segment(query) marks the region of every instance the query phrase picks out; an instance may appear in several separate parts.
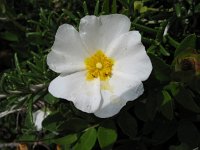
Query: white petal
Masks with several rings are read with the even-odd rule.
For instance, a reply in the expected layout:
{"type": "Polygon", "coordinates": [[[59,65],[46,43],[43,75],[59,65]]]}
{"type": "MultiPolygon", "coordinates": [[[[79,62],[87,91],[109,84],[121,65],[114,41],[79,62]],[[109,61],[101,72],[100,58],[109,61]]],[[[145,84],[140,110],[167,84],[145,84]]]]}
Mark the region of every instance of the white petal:
{"type": "Polygon", "coordinates": [[[104,15],[99,17],[93,16],[85,16],[85,17],[81,19],[79,29],[80,35],[81,37],[88,47],[88,50],[92,53],[97,50],[101,50],[106,51],[107,46],[111,43],[112,40],[118,37],[122,34],[128,32],[130,28],[130,23],[131,25],[129,18],[123,15],[117,14],[114,14],[110,15],[104,15]]]}
{"type": "Polygon", "coordinates": [[[49,112],[45,112],[41,110],[37,110],[37,111],[33,113],[33,121],[38,132],[39,131],[42,129],[42,122],[49,114],[49,112]]]}
{"type": "Polygon", "coordinates": [[[69,57],[67,55],[63,55],[55,51],[51,51],[47,56],[47,63],[50,69],[58,73],[64,73],[69,74],[71,73],[80,71],[85,69],[84,63],[79,61],[76,61],[76,58],[72,57],[73,56],[69,57]]]}
{"type": "Polygon", "coordinates": [[[74,56],[83,56],[87,55],[87,52],[85,47],[83,43],[82,42],[80,35],[76,29],[71,25],[67,24],[64,24],[60,26],[59,27],[56,34],[54,43],[52,47],[53,50],[55,51],[62,52],[60,53],[74,56]]]}
{"type": "Polygon", "coordinates": [[[83,43],[82,42],[79,34],[73,26],[66,24],[62,24],[58,29],[56,34],[54,43],[51,49],[52,49],[53,52],[48,55],[48,61],[49,67],[53,70],[57,72],[62,72],[71,65],[73,64],[76,66],[82,64],[83,64],[85,58],[88,57],[88,53],[83,43]],[[62,60],[57,60],[59,59],[64,59],[62,60]],[[56,61],[60,61],[58,62],[56,64],[56,61]],[[56,66],[57,68],[53,67],[56,66]],[[56,65],[59,64],[59,66],[56,65]]]}
{"type": "Polygon", "coordinates": [[[126,33],[114,41],[109,45],[109,50],[107,51],[107,55],[115,60],[115,64],[113,69],[123,73],[136,76],[142,81],[146,80],[149,76],[152,70],[152,65],[150,59],[147,54],[145,50],[145,48],[141,42],[141,36],[139,32],[137,31],[132,31],[127,33],[126,33]]]}
{"type": "Polygon", "coordinates": [[[47,59],[47,63],[49,66],[49,68],[56,72],[61,73],[70,73],[80,71],[84,69],[84,63],[83,63],[85,58],[88,57],[88,54],[85,49],[84,45],[83,45],[79,34],[73,26],[66,24],[62,24],[58,29],[55,37],[55,41],[52,47],[52,51],[48,54],[47,59]]]}
{"type": "Polygon", "coordinates": [[[142,82],[136,77],[134,76],[135,75],[131,76],[117,72],[114,72],[112,78],[105,84],[110,88],[105,89],[105,87],[101,89],[102,99],[102,104],[100,108],[95,113],[95,115],[101,118],[105,118],[110,117],[118,113],[124,105],[126,105],[127,102],[130,101],[134,100],[140,96],[143,92],[144,91],[142,82]]]}
{"type": "Polygon", "coordinates": [[[86,72],[82,71],[83,72],[79,72],[68,75],[67,76],[61,75],[56,78],[50,83],[49,87],[49,91],[52,95],[56,97],[65,99],[73,102],[76,108],[77,108],[85,112],[91,113],[97,110],[99,107],[101,99],[100,90],[100,83],[99,79],[96,79],[91,81],[87,81],[86,78],[86,72]]]}

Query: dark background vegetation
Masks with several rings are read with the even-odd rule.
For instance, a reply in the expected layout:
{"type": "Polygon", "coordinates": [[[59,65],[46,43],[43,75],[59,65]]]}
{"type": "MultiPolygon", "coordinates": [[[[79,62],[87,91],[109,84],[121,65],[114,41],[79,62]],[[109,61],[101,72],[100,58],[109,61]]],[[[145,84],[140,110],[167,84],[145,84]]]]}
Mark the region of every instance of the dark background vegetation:
{"type": "Polygon", "coordinates": [[[139,1],[129,0],[88,0],[84,1],[78,0],[0,0],[0,113],[13,110],[13,113],[0,117],[0,144],[2,149],[16,149],[4,144],[20,143],[24,143],[31,149],[55,149],[58,144],[62,149],[93,150],[104,149],[125,150],[191,150],[200,146],[200,59],[199,51],[200,45],[200,2],[196,0],[143,0],[139,1]],[[74,107],[73,104],[65,100],[59,100],[51,96],[47,90],[48,84],[52,79],[56,77],[56,74],[49,70],[46,64],[46,56],[52,45],[56,31],[59,25],[66,23],[78,27],[80,19],[86,15],[97,15],[110,14],[117,13],[128,15],[132,22],[131,30],[139,30],[142,35],[142,41],[153,64],[153,71],[149,79],[144,82],[145,92],[141,97],[134,101],[127,104],[118,115],[107,119],[99,119],[92,115],[81,112],[74,107]],[[45,110],[50,109],[51,113],[43,122],[44,130],[37,132],[33,124],[32,113],[41,108],[45,110]],[[163,34],[166,28],[168,28],[167,34],[163,34]]]}

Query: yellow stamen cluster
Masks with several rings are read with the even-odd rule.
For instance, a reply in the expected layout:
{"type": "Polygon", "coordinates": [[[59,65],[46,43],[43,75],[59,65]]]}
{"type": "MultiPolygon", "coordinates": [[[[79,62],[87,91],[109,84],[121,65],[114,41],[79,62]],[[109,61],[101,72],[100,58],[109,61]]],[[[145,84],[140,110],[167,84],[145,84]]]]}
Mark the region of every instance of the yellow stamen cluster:
{"type": "Polygon", "coordinates": [[[89,80],[93,80],[95,78],[101,78],[99,79],[105,81],[105,80],[111,77],[112,73],[112,68],[114,63],[113,59],[112,59],[108,57],[100,50],[98,50],[95,54],[90,57],[85,59],[85,63],[87,71],[86,79],[89,80]]]}

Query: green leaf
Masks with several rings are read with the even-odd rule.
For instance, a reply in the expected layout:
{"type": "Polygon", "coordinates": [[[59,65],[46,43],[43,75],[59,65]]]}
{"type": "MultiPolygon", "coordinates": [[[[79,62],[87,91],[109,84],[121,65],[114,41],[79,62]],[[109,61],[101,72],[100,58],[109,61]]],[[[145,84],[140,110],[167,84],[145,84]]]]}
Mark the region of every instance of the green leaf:
{"type": "Polygon", "coordinates": [[[43,140],[44,144],[50,144],[54,143],[54,142],[56,135],[54,131],[54,133],[52,132],[48,133],[45,133],[43,137],[43,140]]]}
{"type": "Polygon", "coordinates": [[[191,149],[187,144],[183,143],[179,144],[181,145],[175,146],[170,146],[169,150],[191,150],[191,149]]]}
{"type": "Polygon", "coordinates": [[[97,135],[100,146],[103,149],[111,149],[113,144],[114,144],[117,139],[117,134],[115,126],[113,122],[109,121],[105,121],[105,123],[104,121],[98,129],[97,135]]]}
{"type": "MultiPolygon", "coordinates": [[[[124,8],[125,6],[126,11],[128,7],[129,9],[129,3],[127,1],[123,0],[118,0],[121,4],[124,8]]],[[[123,12],[123,14],[124,14],[124,13],[123,12]]]]}
{"type": "Polygon", "coordinates": [[[170,80],[170,76],[169,76],[171,72],[170,66],[166,64],[163,60],[156,56],[152,54],[149,54],[149,56],[150,56],[153,67],[153,72],[155,75],[156,79],[160,80],[161,81],[168,81],[170,80]]]}
{"type": "Polygon", "coordinates": [[[109,12],[109,0],[105,0],[103,1],[102,12],[105,12],[107,15],[109,12]]]}
{"type": "Polygon", "coordinates": [[[28,112],[27,117],[28,121],[27,119],[29,125],[32,126],[33,126],[33,115],[31,114],[33,114],[32,110],[33,104],[33,100],[31,96],[29,96],[28,101],[28,105],[27,109],[28,107],[27,114],[28,112]]]}
{"type": "Polygon", "coordinates": [[[33,121],[32,109],[33,105],[32,101],[32,97],[29,95],[27,98],[27,114],[25,120],[25,126],[28,128],[32,128],[34,126],[33,121]]]}
{"type": "Polygon", "coordinates": [[[112,5],[112,13],[117,13],[117,5],[116,0],[113,0],[112,5]]]}
{"type": "Polygon", "coordinates": [[[42,125],[44,128],[50,131],[54,131],[53,132],[57,131],[57,127],[64,119],[60,113],[52,113],[49,115],[43,120],[42,125]]]}
{"type": "Polygon", "coordinates": [[[69,119],[60,125],[58,129],[62,131],[65,130],[63,131],[74,132],[79,132],[87,128],[88,126],[88,122],[89,121],[78,118],[71,118],[69,119]]]}
{"type": "MultiPolygon", "coordinates": [[[[158,43],[163,41],[163,36],[165,35],[163,35],[166,28],[168,24],[168,21],[164,21],[161,23],[156,36],[156,41],[158,41],[158,43]]],[[[162,46],[161,43],[160,45],[162,46]]]]}
{"type": "Polygon", "coordinates": [[[29,61],[27,61],[27,63],[29,67],[31,70],[32,71],[38,74],[43,74],[43,71],[40,69],[42,68],[40,68],[34,64],[29,61]]]}
{"type": "Polygon", "coordinates": [[[31,134],[24,134],[18,138],[18,140],[23,142],[24,140],[24,142],[27,141],[35,141],[36,140],[36,136],[31,134]]]}
{"type": "Polygon", "coordinates": [[[180,19],[181,15],[181,4],[180,3],[176,3],[175,6],[175,10],[177,17],[179,17],[180,19]]]}
{"type": "Polygon", "coordinates": [[[162,55],[166,56],[170,56],[170,54],[160,43],[159,45],[159,49],[162,55]]]}
{"type": "Polygon", "coordinates": [[[0,12],[3,14],[5,14],[6,10],[6,8],[5,4],[6,6],[5,1],[1,1],[0,4],[0,12]]]}
{"type": "Polygon", "coordinates": [[[171,101],[161,107],[160,110],[161,108],[161,114],[162,112],[163,116],[165,116],[167,119],[172,120],[174,115],[173,110],[173,106],[171,101]]]}
{"type": "Polygon", "coordinates": [[[118,123],[124,134],[128,135],[129,137],[133,139],[136,135],[137,133],[137,122],[133,116],[131,116],[128,112],[124,112],[121,114],[120,115],[117,121],[118,121],[118,123]]]}
{"type": "Polygon", "coordinates": [[[150,93],[147,98],[146,107],[147,117],[151,120],[153,120],[155,116],[158,109],[158,105],[159,107],[157,100],[157,93],[153,92],[150,92],[150,93]]]}
{"type": "MultiPolygon", "coordinates": [[[[157,52],[155,52],[157,49],[157,45],[153,44],[147,49],[147,53],[150,54],[155,54],[157,52]]],[[[146,38],[142,38],[144,44],[145,42],[146,41],[148,40],[146,38]]],[[[150,43],[151,41],[150,39],[149,43],[152,44],[150,43]]]]}
{"type": "Polygon", "coordinates": [[[19,41],[18,36],[16,34],[6,31],[2,33],[0,33],[0,38],[8,41],[15,42],[19,41]]]}
{"type": "Polygon", "coordinates": [[[78,137],[77,139],[77,134],[70,134],[68,135],[54,140],[54,143],[62,145],[70,145],[77,141],[78,137]]]}
{"type": "Polygon", "coordinates": [[[52,104],[56,103],[60,100],[59,99],[53,96],[49,93],[45,95],[44,98],[44,99],[47,103],[52,104]]]}
{"type": "Polygon", "coordinates": [[[170,82],[169,84],[164,87],[164,89],[168,91],[174,96],[176,96],[178,94],[180,85],[176,82],[170,82]]]}
{"type": "Polygon", "coordinates": [[[185,52],[184,50],[185,50],[189,48],[195,49],[196,47],[196,35],[194,34],[190,34],[192,35],[189,35],[185,38],[183,40],[180,44],[178,48],[177,48],[175,52],[175,56],[177,56],[185,52]]]}
{"type": "Polygon", "coordinates": [[[95,144],[96,142],[97,137],[97,133],[95,128],[90,128],[88,129],[87,129],[85,133],[82,134],[80,138],[76,144],[74,148],[74,150],[82,150],[80,149],[87,150],[91,150],[95,144]]]}
{"type": "Polygon", "coordinates": [[[164,100],[163,98],[162,106],[166,104],[167,103],[171,102],[172,100],[171,95],[170,97],[169,93],[165,90],[162,91],[163,96],[164,100]]]}
{"type": "Polygon", "coordinates": [[[145,103],[139,102],[135,104],[134,111],[137,118],[143,121],[147,121],[148,120],[148,116],[146,111],[146,107],[145,103]]]}
{"type": "Polygon", "coordinates": [[[168,140],[173,136],[176,134],[177,127],[177,123],[175,121],[167,122],[166,122],[163,120],[155,121],[154,119],[154,130],[155,130],[153,134],[152,135],[152,140],[155,142],[152,142],[156,145],[164,143],[168,140]]]}
{"type": "Polygon", "coordinates": [[[168,92],[164,90],[162,91],[163,97],[163,101],[161,105],[161,109],[160,107],[161,112],[167,119],[172,120],[173,118],[173,112],[172,99],[168,92]]]}
{"type": "Polygon", "coordinates": [[[167,39],[170,45],[176,48],[178,48],[180,44],[181,43],[179,43],[168,34],[164,36],[167,38],[167,39]]]}
{"type": "Polygon", "coordinates": [[[66,9],[65,8],[64,12],[68,17],[69,15],[69,18],[73,20],[77,23],[79,22],[78,18],[75,16],[73,12],[66,9]]]}
{"type": "Polygon", "coordinates": [[[94,14],[95,15],[97,16],[99,13],[99,0],[97,0],[95,7],[94,14]]]}
{"type": "Polygon", "coordinates": [[[87,4],[85,0],[83,3],[84,14],[87,15],[89,14],[87,4]]]}
{"type": "Polygon", "coordinates": [[[143,129],[142,130],[142,134],[144,135],[151,134],[155,129],[155,127],[157,124],[156,120],[155,122],[151,121],[149,121],[145,123],[143,129]]]}
{"type": "Polygon", "coordinates": [[[200,113],[200,108],[196,103],[194,100],[190,91],[184,88],[181,88],[179,92],[176,96],[175,98],[177,102],[183,106],[184,108],[197,113],[200,113]]]}
{"type": "Polygon", "coordinates": [[[180,121],[177,133],[178,135],[179,140],[182,142],[187,144],[193,148],[196,148],[200,142],[200,134],[198,130],[195,125],[191,122],[187,120],[183,120],[181,121],[180,121]]]}
{"type": "Polygon", "coordinates": [[[172,73],[171,76],[173,80],[178,82],[187,83],[191,81],[195,76],[195,71],[193,70],[189,70],[187,71],[177,71],[172,73]]]}
{"type": "Polygon", "coordinates": [[[21,68],[19,62],[19,60],[16,52],[14,55],[14,60],[16,69],[19,75],[20,74],[22,73],[21,68]]]}
{"type": "Polygon", "coordinates": [[[138,23],[134,23],[134,21],[132,24],[135,28],[144,32],[146,32],[152,34],[157,34],[157,30],[146,26],[142,25],[138,23]]]}
{"type": "Polygon", "coordinates": [[[200,3],[195,6],[195,11],[194,9],[195,13],[199,13],[200,11],[200,3]]]}
{"type": "Polygon", "coordinates": [[[32,97],[32,103],[34,103],[40,99],[44,97],[45,93],[46,92],[42,90],[38,90],[39,92],[35,95],[32,97]]]}
{"type": "Polygon", "coordinates": [[[195,91],[199,94],[200,94],[200,76],[199,76],[195,78],[190,82],[190,84],[189,85],[191,89],[195,91]]]}

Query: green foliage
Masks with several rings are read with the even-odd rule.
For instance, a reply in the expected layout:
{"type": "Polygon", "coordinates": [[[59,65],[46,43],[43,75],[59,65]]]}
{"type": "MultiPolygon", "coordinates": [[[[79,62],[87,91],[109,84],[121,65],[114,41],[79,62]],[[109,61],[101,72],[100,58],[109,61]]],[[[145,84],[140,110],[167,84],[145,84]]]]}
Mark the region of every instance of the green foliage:
{"type": "Polygon", "coordinates": [[[96,142],[97,137],[97,133],[95,128],[90,128],[86,131],[84,132],[86,133],[83,133],[78,141],[74,147],[75,150],[79,150],[82,149],[87,150],[91,150],[96,142]]]}
{"type": "Polygon", "coordinates": [[[150,57],[152,62],[152,65],[156,67],[153,67],[153,73],[154,73],[156,78],[159,80],[164,82],[165,80],[166,82],[170,80],[170,76],[169,75],[171,71],[170,68],[170,66],[166,64],[163,60],[158,57],[154,56],[156,55],[149,54],[150,57]]]}
{"type": "Polygon", "coordinates": [[[198,130],[193,124],[192,122],[186,120],[182,120],[181,119],[180,124],[178,128],[178,131],[177,132],[179,140],[183,143],[185,143],[189,145],[190,147],[194,148],[198,147],[197,146],[200,142],[200,134],[198,130]]]}
{"type": "Polygon", "coordinates": [[[179,144],[181,145],[175,146],[170,146],[170,150],[190,150],[191,149],[187,144],[183,143],[179,144]]]}
{"type": "Polygon", "coordinates": [[[185,108],[194,112],[198,113],[200,112],[200,108],[196,103],[193,98],[193,96],[192,92],[186,89],[182,88],[181,88],[179,92],[176,96],[175,98],[177,101],[179,103],[185,108]]]}
{"type": "Polygon", "coordinates": [[[190,48],[195,49],[196,47],[196,35],[194,34],[187,36],[180,44],[178,48],[177,48],[175,52],[175,56],[182,54],[185,52],[185,49],[190,48]]]}
{"type": "Polygon", "coordinates": [[[111,121],[106,121],[102,123],[98,129],[97,134],[98,139],[100,147],[103,149],[111,149],[113,144],[116,142],[117,138],[117,134],[115,126],[113,122],[111,121]]]}
{"type": "Polygon", "coordinates": [[[123,150],[127,149],[150,150],[188,150],[198,148],[200,141],[200,136],[199,129],[200,121],[199,117],[200,109],[200,70],[199,66],[200,62],[200,32],[199,28],[200,8],[200,2],[196,0],[184,0],[180,1],[164,0],[157,1],[153,0],[96,0],[92,1],[88,0],[80,1],[82,0],[46,0],[42,1],[32,0],[25,0],[11,1],[0,0],[0,38],[1,42],[0,57],[0,143],[6,144],[15,141],[19,143],[24,143],[32,147],[36,143],[41,143],[53,150],[59,145],[63,149],[81,149],[85,150],[98,149],[112,149],[123,150]],[[55,34],[58,26],[64,23],[72,24],[78,29],[79,22],[82,17],[86,15],[107,15],[105,14],[118,13],[126,15],[131,19],[131,30],[138,30],[142,36],[142,41],[152,62],[153,70],[149,79],[144,82],[145,93],[137,100],[128,103],[119,114],[111,118],[104,119],[100,119],[91,114],[84,113],[76,109],[71,102],[53,97],[47,90],[49,84],[57,75],[48,69],[46,62],[46,57],[53,43],[55,34]],[[37,132],[33,120],[33,112],[39,109],[51,112],[42,122],[43,129],[37,132]]]}
{"type": "Polygon", "coordinates": [[[124,112],[126,113],[123,113],[119,116],[118,121],[118,123],[123,133],[127,135],[132,139],[134,139],[135,135],[136,137],[137,131],[137,123],[134,117],[129,114],[130,113],[124,112]]]}
{"type": "Polygon", "coordinates": [[[163,99],[160,109],[161,112],[167,119],[172,120],[174,116],[173,111],[173,100],[169,93],[165,90],[162,91],[163,99]]]}
{"type": "Polygon", "coordinates": [[[77,134],[69,134],[69,135],[59,138],[55,139],[54,142],[55,143],[61,145],[68,145],[68,146],[72,144],[77,141],[78,137],[77,138],[77,134]]]}
{"type": "Polygon", "coordinates": [[[52,105],[58,102],[60,100],[56,98],[49,93],[44,96],[44,101],[48,103],[48,104],[52,104],[52,105]]]}

